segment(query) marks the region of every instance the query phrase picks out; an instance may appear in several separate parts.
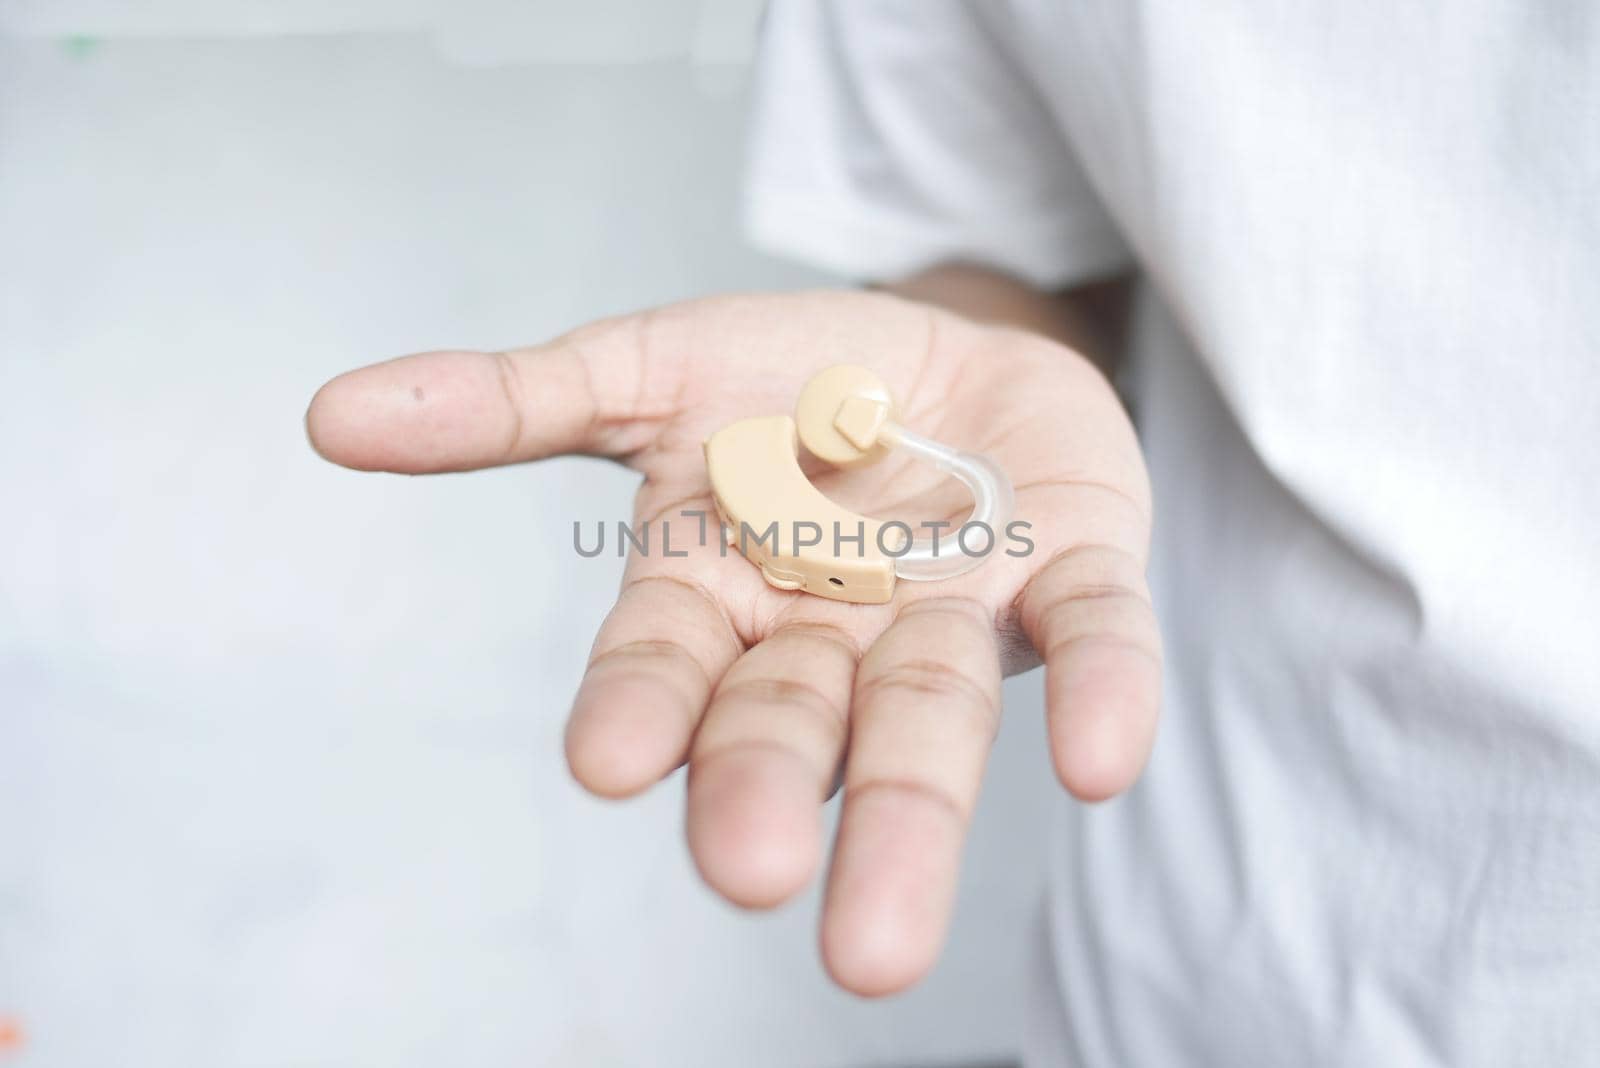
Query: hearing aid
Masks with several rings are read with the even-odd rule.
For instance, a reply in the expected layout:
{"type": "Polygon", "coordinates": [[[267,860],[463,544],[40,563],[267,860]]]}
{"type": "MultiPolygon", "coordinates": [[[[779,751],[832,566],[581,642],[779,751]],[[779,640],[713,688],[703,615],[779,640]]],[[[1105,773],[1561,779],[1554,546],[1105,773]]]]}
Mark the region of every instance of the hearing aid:
{"type": "Polygon", "coordinates": [[[708,474],[727,543],[756,565],[769,585],[841,601],[877,605],[891,600],[897,580],[930,581],[956,577],[981,565],[988,554],[972,555],[951,544],[951,539],[914,539],[908,523],[882,521],[844,508],[817,489],[799,465],[799,444],[822,462],[847,470],[875,463],[896,451],[929,463],[965,484],[973,499],[973,510],[963,525],[984,524],[992,534],[1009,523],[1015,502],[1012,484],[1002,469],[986,457],[952,448],[902,427],[889,387],[871,371],[854,365],[836,365],[819,372],[802,387],[794,414],[745,418],[714,432],[704,443],[708,474]]]}

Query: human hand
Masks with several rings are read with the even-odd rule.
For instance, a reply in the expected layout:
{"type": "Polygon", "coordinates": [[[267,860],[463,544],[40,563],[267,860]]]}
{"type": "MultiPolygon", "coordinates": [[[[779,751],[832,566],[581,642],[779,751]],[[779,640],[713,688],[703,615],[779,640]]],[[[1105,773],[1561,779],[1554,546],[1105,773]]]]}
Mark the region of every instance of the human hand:
{"type": "MultiPolygon", "coordinates": [[[[845,796],[828,881],[821,937],[825,964],[839,984],[864,995],[896,992],[925,975],[938,955],[953,902],[963,840],[1000,713],[1000,677],[1044,662],[1052,763],[1066,788],[1085,801],[1111,797],[1138,777],[1153,739],[1160,689],[1160,643],[1144,577],[1151,511],[1147,480],[1132,427],[1108,383],[1081,355],[1031,332],[990,326],[882,293],[818,293],[708,298],[591,324],[542,346],[505,353],[437,352],[402,358],[342,375],[319,390],[306,417],[312,444],[329,460],[358,469],[418,473],[458,471],[574,453],[610,456],[642,473],[634,523],[703,510],[715,521],[701,444],[712,431],[743,417],[788,412],[809,376],[836,362],[867,365],[889,382],[908,428],[998,461],[1016,485],[1016,517],[1031,524],[1032,553],[1016,558],[996,549],[976,571],[942,582],[899,582],[888,605],[853,605],[773,588],[737,553],[722,554],[714,532],[701,546],[673,530],[687,556],[631,555],[617,602],[600,630],[567,727],[567,761],[583,786],[608,798],[636,794],[688,762],[688,845],[705,880],[731,902],[752,908],[779,905],[808,883],[823,856],[819,808],[841,773],[845,796]]],[[[962,517],[969,503],[959,483],[895,454],[865,469],[815,473],[816,486],[855,510],[911,523],[962,517]]]]}

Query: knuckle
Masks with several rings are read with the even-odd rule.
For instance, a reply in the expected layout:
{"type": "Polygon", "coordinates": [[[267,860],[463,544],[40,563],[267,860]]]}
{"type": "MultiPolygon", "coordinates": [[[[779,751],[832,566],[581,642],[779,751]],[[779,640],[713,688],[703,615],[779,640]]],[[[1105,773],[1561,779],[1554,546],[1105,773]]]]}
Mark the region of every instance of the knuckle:
{"type": "Polygon", "coordinates": [[[1066,547],[1056,552],[1025,586],[1020,596],[1019,612],[1024,628],[1034,633],[1050,618],[1063,613],[1062,607],[1103,601],[1142,605],[1149,612],[1149,594],[1142,564],[1134,554],[1118,546],[1105,543],[1084,543],[1066,547]]]}
{"type": "Polygon", "coordinates": [[[707,657],[726,664],[743,652],[743,644],[730,614],[716,594],[692,575],[662,572],[634,576],[627,580],[612,611],[601,631],[602,642],[611,633],[644,630],[649,638],[668,630],[675,635],[673,642],[693,654],[691,647],[702,649],[707,657]]]}
{"type": "Polygon", "coordinates": [[[490,354],[495,366],[499,385],[502,392],[508,416],[506,438],[503,448],[503,458],[508,461],[519,455],[524,449],[525,427],[524,413],[526,401],[522,378],[515,361],[504,350],[490,354]]]}
{"type": "Polygon", "coordinates": [[[700,677],[709,683],[709,672],[679,643],[664,639],[637,639],[622,642],[599,649],[590,659],[588,668],[592,671],[598,668],[614,669],[631,667],[642,668],[648,665],[658,667],[666,663],[681,664],[692,667],[700,677]]]}
{"type": "Polygon", "coordinates": [[[862,651],[857,639],[846,629],[834,624],[820,621],[786,622],[770,635],[766,641],[796,639],[816,643],[833,649],[854,661],[861,657],[862,651]]]}
{"type": "Polygon", "coordinates": [[[1049,642],[1065,636],[1098,633],[1135,637],[1147,636],[1155,631],[1155,620],[1148,602],[1140,595],[1121,589],[1108,589],[1078,593],[1061,599],[1041,610],[1036,623],[1037,630],[1049,642]]]}
{"type": "Polygon", "coordinates": [[[588,661],[580,694],[593,684],[632,679],[647,683],[654,690],[671,695],[676,703],[693,716],[703,706],[714,685],[712,676],[705,666],[680,645],[670,641],[646,639],[621,643],[599,651],[588,661]]]}
{"type": "Polygon", "coordinates": [[[973,708],[987,728],[998,716],[998,703],[991,689],[944,661],[929,659],[909,659],[895,662],[865,675],[857,684],[857,701],[881,703],[912,701],[926,701],[942,708],[973,708]]]}
{"type": "Polygon", "coordinates": [[[988,631],[992,626],[988,611],[976,601],[966,597],[932,596],[912,601],[904,606],[897,615],[897,621],[922,620],[930,616],[942,625],[954,624],[961,627],[988,631]]]}
{"type": "Polygon", "coordinates": [[[845,719],[838,701],[816,684],[806,680],[788,678],[753,677],[727,680],[716,690],[716,704],[735,703],[743,705],[788,707],[821,714],[841,722],[845,719]]]}
{"type": "Polygon", "coordinates": [[[1120,597],[1061,603],[1042,621],[1038,631],[1042,656],[1048,661],[1068,648],[1090,642],[1123,645],[1159,659],[1162,645],[1158,625],[1147,604],[1132,598],[1120,597]]]}
{"type": "Polygon", "coordinates": [[[948,787],[918,778],[887,777],[877,776],[854,782],[847,782],[845,787],[847,802],[878,794],[902,797],[926,803],[946,812],[958,823],[965,823],[972,807],[948,787]]]}

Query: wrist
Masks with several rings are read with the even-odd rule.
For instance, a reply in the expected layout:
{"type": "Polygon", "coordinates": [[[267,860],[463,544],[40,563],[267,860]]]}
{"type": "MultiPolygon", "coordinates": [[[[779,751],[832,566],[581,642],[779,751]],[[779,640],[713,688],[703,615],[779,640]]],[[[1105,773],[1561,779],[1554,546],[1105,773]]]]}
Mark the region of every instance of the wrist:
{"type": "Polygon", "coordinates": [[[1098,281],[1060,292],[1044,291],[1003,272],[974,264],[951,263],[939,265],[883,287],[886,291],[951,311],[978,322],[1008,326],[1034,332],[1063,344],[1085,356],[1110,378],[1121,358],[1130,287],[1128,277],[1098,281]]]}

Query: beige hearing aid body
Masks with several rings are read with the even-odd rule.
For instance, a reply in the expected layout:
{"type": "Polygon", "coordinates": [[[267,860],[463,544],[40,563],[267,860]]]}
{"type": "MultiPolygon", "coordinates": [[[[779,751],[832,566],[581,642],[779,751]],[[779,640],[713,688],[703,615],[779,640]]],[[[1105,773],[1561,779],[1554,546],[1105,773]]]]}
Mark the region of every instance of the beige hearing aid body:
{"type": "Polygon", "coordinates": [[[740,420],[711,435],[704,446],[711,486],[729,543],[760,568],[767,582],[777,588],[803,591],[836,600],[879,605],[891,600],[897,578],[936,579],[963,573],[982,563],[982,557],[964,557],[947,543],[942,558],[935,543],[913,543],[907,524],[885,522],[847,510],[820,492],[803,473],[798,460],[799,443],[824,462],[847,468],[875,462],[897,447],[930,461],[964,482],[975,496],[971,521],[983,522],[992,530],[1009,520],[1013,492],[1003,472],[986,458],[957,451],[917,435],[895,423],[894,400],[883,382],[864,368],[839,364],[815,375],[801,391],[794,418],[782,414],[740,420]]]}

